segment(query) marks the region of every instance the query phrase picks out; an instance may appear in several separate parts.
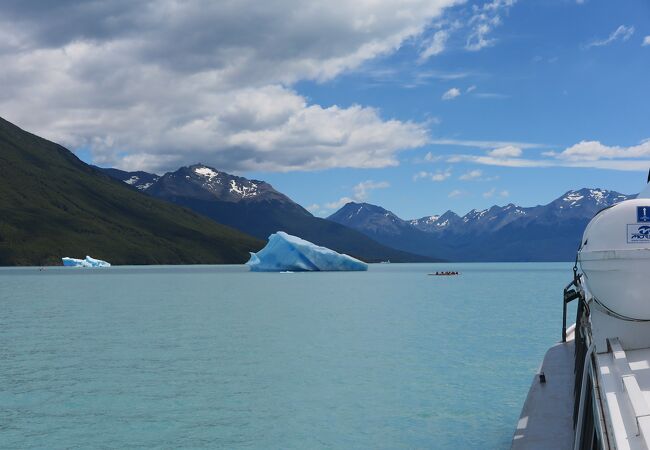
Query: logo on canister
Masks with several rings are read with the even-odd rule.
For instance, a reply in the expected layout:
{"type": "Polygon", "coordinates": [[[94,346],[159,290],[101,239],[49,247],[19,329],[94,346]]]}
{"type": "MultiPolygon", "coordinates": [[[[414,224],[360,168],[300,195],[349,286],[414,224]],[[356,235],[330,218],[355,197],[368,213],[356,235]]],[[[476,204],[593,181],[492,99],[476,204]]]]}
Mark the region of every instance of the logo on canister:
{"type": "Polygon", "coordinates": [[[627,243],[650,243],[650,225],[627,224],[627,243]]]}
{"type": "Polygon", "coordinates": [[[650,206],[638,206],[637,209],[637,222],[643,223],[648,222],[650,222],[650,206]]]}

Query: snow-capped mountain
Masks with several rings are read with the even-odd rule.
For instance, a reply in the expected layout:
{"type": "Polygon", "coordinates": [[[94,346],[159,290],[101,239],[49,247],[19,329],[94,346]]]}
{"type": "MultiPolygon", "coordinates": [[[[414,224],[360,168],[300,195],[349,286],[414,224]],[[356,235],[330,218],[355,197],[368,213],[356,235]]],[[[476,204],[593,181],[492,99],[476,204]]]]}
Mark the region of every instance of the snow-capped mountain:
{"type": "Polygon", "coordinates": [[[491,231],[495,231],[515,221],[526,221],[575,218],[590,218],[601,209],[627,199],[635,197],[601,189],[586,189],[568,191],[562,196],[546,205],[531,207],[520,207],[511,203],[503,207],[497,206],[482,210],[472,210],[462,217],[449,210],[441,216],[428,216],[418,219],[409,220],[409,223],[421,230],[429,232],[442,232],[448,230],[463,233],[470,229],[488,227],[491,231]]]}
{"type": "Polygon", "coordinates": [[[423,256],[417,252],[413,254],[387,247],[376,242],[364,234],[351,228],[315,216],[264,181],[248,179],[230,174],[202,164],[178,168],[178,170],[160,176],[149,174],[150,178],[146,178],[141,172],[125,172],[112,169],[101,169],[106,173],[126,183],[138,177],[138,181],[156,179],[142,190],[145,194],[187,207],[222,224],[230,226],[262,239],[266,239],[271,234],[281,230],[296,235],[315,243],[358,257],[369,262],[387,260],[396,261],[430,261],[436,258],[423,256]]]}
{"type": "Polygon", "coordinates": [[[601,189],[589,189],[585,188],[577,191],[569,191],[559,198],[547,205],[551,211],[555,212],[559,216],[590,216],[589,218],[605,207],[612,205],[624,200],[636,197],[636,195],[627,195],[612,191],[601,189]]]}
{"type": "Polygon", "coordinates": [[[366,203],[349,203],[327,219],[317,218],[266,182],[239,177],[202,164],[198,164],[159,176],[142,172],[125,172],[112,169],[102,169],[106,173],[131,185],[149,195],[182,205],[222,223],[233,227],[260,238],[265,238],[273,232],[283,230],[328,247],[372,261],[388,259],[395,261],[417,261],[420,254],[430,259],[439,258],[464,261],[547,261],[572,260],[583,230],[589,220],[601,209],[617,202],[634,197],[602,189],[582,189],[568,192],[548,204],[531,207],[523,207],[512,204],[471,211],[461,217],[452,211],[411,220],[404,220],[382,207],[366,203]]]}
{"type": "Polygon", "coordinates": [[[433,234],[420,230],[410,223],[400,218],[393,213],[379,206],[366,203],[360,203],[350,202],[329,217],[328,220],[353,228],[388,246],[419,254],[433,255],[438,249],[437,237],[433,234]]]}
{"type": "Polygon", "coordinates": [[[531,207],[523,207],[512,204],[497,206],[482,210],[473,210],[461,217],[450,210],[441,215],[433,215],[406,221],[375,205],[350,203],[332,215],[329,219],[354,228],[372,237],[378,241],[397,248],[427,254],[435,254],[451,260],[509,260],[513,261],[530,260],[565,260],[572,259],[586,223],[600,210],[615,203],[634,197],[602,189],[582,189],[569,191],[548,204],[531,207]]]}
{"type": "Polygon", "coordinates": [[[160,177],[157,175],[141,171],[131,172],[110,168],[106,169],[93,166],[97,169],[102,171],[110,176],[136,188],[142,192],[154,184],[160,177]]]}
{"type": "Polygon", "coordinates": [[[293,203],[289,198],[277,191],[269,184],[263,181],[249,179],[229,174],[201,164],[181,168],[174,172],[167,173],[158,179],[158,181],[147,188],[146,192],[157,197],[172,199],[176,197],[183,197],[211,201],[215,200],[229,202],[270,201],[270,200],[293,203]]]}

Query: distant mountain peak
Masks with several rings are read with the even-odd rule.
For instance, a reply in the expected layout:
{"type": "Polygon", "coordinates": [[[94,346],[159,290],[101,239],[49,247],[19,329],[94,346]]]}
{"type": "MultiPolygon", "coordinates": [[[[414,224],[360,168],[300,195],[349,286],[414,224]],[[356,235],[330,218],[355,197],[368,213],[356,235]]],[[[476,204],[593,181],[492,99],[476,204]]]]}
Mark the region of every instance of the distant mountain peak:
{"type": "Polygon", "coordinates": [[[480,219],[484,216],[490,211],[493,209],[487,209],[479,210],[473,209],[469,212],[462,218],[463,222],[468,222],[472,220],[476,220],[480,219]]]}
{"type": "Polygon", "coordinates": [[[232,202],[273,199],[281,201],[292,202],[287,197],[277,191],[269,184],[262,181],[249,179],[224,172],[204,164],[196,164],[183,167],[174,172],[170,172],[161,177],[159,181],[147,191],[153,195],[165,198],[179,197],[232,202]]]}
{"type": "Polygon", "coordinates": [[[378,205],[362,202],[348,202],[335,213],[335,214],[348,217],[346,219],[353,219],[354,217],[372,214],[382,215],[386,217],[397,217],[395,214],[378,205]]]}
{"type": "Polygon", "coordinates": [[[355,202],[349,202],[342,207],[328,218],[329,220],[348,225],[354,223],[357,228],[363,225],[392,230],[395,232],[404,227],[412,227],[409,223],[401,219],[392,212],[380,206],[363,202],[359,203],[355,202]]]}
{"type": "Polygon", "coordinates": [[[449,228],[451,226],[461,222],[461,217],[451,210],[449,210],[440,215],[435,215],[427,216],[417,219],[410,220],[409,223],[422,231],[430,232],[434,231],[438,231],[449,228]]]}
{"type": "Polygon", "coordinates": [[[602,208],[633,197],[628,195],[623,194],[605,189],[597,188],[584,188],[577,190],[572,190],[568,191],[561,197],[549,205],[560,204],[559,208],[562,209],[581,207],[586,204],[590,204],[596,207],[602,208]]]}

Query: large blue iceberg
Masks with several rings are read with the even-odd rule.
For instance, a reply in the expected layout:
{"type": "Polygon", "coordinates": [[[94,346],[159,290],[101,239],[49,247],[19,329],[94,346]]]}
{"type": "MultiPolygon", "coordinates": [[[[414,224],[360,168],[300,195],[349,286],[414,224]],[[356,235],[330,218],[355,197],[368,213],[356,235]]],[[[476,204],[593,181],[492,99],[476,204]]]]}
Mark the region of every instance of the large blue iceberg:
{"type": "Polygon", "coordinates": [[[256,253],[251,253],[251,257],[247,264],[252,271],[267,272],[294,271],[366,271],[368,267],[366,263],[344,254],[340,254],[328,248],[319,246],[295,236],[280,231],[271,235],[267,244],[263,249],[256,253]]]}
{"type": "Polygon", "coordinates": [[[112,265],[105,261],[86,256],[86,259],[78,259],[66,257],[63,257],[62,260],[64,266],[73,267],[89,267],[93,268],[102,267],[109,267],[112,265]]]}

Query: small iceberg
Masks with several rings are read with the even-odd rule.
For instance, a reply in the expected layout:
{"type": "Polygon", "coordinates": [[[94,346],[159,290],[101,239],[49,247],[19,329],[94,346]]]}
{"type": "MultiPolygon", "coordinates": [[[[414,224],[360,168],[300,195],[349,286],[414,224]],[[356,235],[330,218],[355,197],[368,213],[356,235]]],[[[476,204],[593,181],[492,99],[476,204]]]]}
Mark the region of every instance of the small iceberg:
{"type": "Polygon", "coordinates": [[[280,231],[271,235],[267,244],[263,249],[256,253],[251,253],[251,258],[246,264],[250,267],[251,271],[266,272],[330,271],[366,271],[368,267],[366,263],[345,254],[340,254],[325,247],[319,246],[295,236],[280,231]]]}
{"type": "Polygon", "coordinates": [[[62,258],[63,265],[69,267],[88,267],[92,268],[103,267],[109,267],[112,265],[105,261],[86,256],[86,259],[78,259],[66,257],[62,258]]]}

